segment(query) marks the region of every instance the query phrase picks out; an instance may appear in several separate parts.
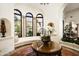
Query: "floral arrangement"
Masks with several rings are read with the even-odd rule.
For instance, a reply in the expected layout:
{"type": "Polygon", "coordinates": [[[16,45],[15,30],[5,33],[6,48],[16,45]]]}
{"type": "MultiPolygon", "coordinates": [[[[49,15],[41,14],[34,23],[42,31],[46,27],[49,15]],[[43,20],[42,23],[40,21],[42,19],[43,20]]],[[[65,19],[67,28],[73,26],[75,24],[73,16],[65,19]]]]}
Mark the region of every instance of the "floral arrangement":
{"type": "Polygon", "coordinates": [[[47,26],[48,32],[49,36],[50,35],[55,31],[54,26],[54,25],[51,21],[49,24],[48,22],[48,28],[47,26]]]}
{"type": "Polygon", "coordinates": [[[49,36],[55,31],[54,26],[55,25],[51,22],[49,23],[48,23],[46,28],[43,28],[43,32],[42,36],[49,36]]]}

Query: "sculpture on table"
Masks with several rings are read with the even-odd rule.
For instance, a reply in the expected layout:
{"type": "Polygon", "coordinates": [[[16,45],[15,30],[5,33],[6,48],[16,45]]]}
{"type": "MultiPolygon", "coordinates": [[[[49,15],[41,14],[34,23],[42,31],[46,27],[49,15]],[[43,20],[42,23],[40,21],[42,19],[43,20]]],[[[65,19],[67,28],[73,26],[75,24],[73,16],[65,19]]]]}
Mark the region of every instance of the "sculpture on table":
{"type": "Polygon", "coordinates": [[[5,37],[6,30],[5,21],[3,20],[1,20],[1,29],[2,37],[5,37]]]}

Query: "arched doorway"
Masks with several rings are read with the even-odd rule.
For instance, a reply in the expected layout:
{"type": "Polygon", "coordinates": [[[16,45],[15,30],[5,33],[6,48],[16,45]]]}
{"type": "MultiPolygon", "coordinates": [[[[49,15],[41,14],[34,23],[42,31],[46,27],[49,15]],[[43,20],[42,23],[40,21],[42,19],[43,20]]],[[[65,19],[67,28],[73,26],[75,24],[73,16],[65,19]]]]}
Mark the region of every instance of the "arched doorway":
{"type": "Polygon", "coordinates": [[[79,37],[78,39],[79,35],[79,14],[78,16],[79,12],[79,3],[70,3],[66,4],[66,5],[63,11],[63,38],[65,38],[61,40],[72,43],[76,43],[79,44],[79,39],[78,41],[79,37]]]}

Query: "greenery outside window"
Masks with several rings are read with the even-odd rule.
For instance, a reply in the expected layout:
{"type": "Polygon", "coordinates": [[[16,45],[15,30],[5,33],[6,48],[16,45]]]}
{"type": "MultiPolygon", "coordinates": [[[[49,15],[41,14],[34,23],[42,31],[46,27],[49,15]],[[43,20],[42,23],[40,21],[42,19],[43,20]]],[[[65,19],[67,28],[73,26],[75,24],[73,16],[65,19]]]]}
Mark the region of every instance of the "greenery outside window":
{"type": "Polygon", "coordinates": [[[26,35],[27,37],[32,36],[33,36],[33,14],[29,12],[27,13],[26,14],[26,35]]]}

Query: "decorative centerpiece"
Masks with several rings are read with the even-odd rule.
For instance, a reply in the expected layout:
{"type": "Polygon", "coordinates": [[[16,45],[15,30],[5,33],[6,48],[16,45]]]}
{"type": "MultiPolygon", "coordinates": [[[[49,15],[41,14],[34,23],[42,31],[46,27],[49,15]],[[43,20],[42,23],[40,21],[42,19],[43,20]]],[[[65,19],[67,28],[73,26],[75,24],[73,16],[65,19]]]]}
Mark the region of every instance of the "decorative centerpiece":
{"type": "Polygon", "coordinates": [[[51,37],[50,37],[52,33],[54,30],[53,26],[54,28],[54,24],[50,22],[49,24],[48,22],[46,33],[42,35],[44,36],[41,37],[41,39],[43,43],[43,45],[46,45],[47,46],[50,41],[51,43],[51,37]]]}

